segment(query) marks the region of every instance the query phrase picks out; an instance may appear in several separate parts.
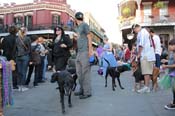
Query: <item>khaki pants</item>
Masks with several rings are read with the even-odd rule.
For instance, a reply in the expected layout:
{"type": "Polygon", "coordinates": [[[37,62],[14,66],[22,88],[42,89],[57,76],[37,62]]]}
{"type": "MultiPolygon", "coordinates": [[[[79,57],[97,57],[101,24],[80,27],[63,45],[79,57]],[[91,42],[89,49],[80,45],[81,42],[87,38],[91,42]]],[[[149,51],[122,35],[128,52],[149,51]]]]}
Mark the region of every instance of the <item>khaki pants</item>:
{"type": "Polygon", "coordinates": [[[144,57],[142,61],[141,59],[141,65],[142,75],[152,75],[153,71],[154,63],[153,61],[149,61],[148,62],[147,57],[144,57]]]}
{"type": "Polygon", "coordinates": [[[78,76],[80,87],[80,92],[83,92],[85,96],[86,95],[90,95],[91,93],[91,79],[90,75],[91,69],[89,61],[88,52],[81,52],[77,54],[76,63],[76,71],[78,76]]]}

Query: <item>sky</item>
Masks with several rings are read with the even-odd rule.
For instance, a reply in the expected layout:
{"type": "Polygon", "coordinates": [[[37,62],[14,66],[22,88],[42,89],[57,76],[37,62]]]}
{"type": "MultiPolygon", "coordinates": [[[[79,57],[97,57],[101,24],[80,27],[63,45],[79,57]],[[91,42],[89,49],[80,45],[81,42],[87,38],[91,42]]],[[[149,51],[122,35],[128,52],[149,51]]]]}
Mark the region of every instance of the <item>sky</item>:
{"type": "MultiPolygon", "coordinates": [[[[108,37],[110,42],[121,44],[122,44],[122,37],[120,32],[119,29],[117,21],[118,12],[117,7],[120,0],[67,0],[68,4],[72,5],[71,6],[71,9],[75,9],[77,11],[86,12],[90,12],[97,21],[101,26],[101,27],[105,29],[107,37],[108,37]]],[[[18,4],[25,3],[29,3],[33,1],[34,0],[8,0],[8,3],[12,2],[16,2],[18,4]]],[[[0,0],[0,3],[3,4],[4,2],[4,0],[0,0]]]]}

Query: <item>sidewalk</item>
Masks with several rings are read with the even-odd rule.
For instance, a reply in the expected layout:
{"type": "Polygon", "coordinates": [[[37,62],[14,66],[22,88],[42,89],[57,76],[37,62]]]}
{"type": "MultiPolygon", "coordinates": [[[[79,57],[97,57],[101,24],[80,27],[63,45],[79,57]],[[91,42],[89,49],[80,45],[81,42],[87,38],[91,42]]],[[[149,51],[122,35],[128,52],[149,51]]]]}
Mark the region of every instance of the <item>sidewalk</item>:
{"type": "MultiPolygon", "coordinates": [[[[92,87],[93,91],[92,93],[92,97],[87,99],[81,100],[77,97],[73,95],[72,100],[73,107],[68,109],[67,100],[67,96],[65,99],[66,112],[65,116],[175,116],[175,111],[168,111],[164,109],[164,105],[170,102],[172,96],[170,91],[159,91],[156,93],[144,94],[140,94],[132,92],[132,88],[134,80],[131,76],[131,72],[126,72],[121,75],[121,82],[125,89],[123,91],[118,87],[116,91],[112,91],[111,84],[111,78],[108,78],[108,86],[106,89],[104,86],[105,81],[103,77],[99,76],[96,71],[98,67],[92,67],[92,87]]],[[[14,92],[14,102],[15,102],[14,106],[5,109],[4,112],[5,116],[62,116],[61,109],[61,105],[59,101],[59,92],[55,88],[57,87],[56,83],[52,85],[48,80],[48,82],[41,84],[36,88],[32,88],[28,91],[20,93],[21,92],[14,92]]],[[[49,72],[46,74],[50,77],[51,73],[49,72]]]]}

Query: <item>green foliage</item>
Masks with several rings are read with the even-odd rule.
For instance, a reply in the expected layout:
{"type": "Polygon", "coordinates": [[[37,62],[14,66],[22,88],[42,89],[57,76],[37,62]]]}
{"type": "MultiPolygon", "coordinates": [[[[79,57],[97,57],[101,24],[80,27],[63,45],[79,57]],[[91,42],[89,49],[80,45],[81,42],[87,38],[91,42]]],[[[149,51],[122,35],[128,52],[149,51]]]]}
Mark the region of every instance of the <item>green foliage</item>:
{"type": "Polygon", "coordinates": [[[131,13],[131,9],[128,7],[124,7],[122,11],[122,13],[124,16],[125,17],[129,17],[131,13]]]}
{"type": "Polygon", "coordinates": [[[161,9],[159,8],[164,8],[164,2],[159,1],[155,3],[154,6],[156,8],[161,9]]]}

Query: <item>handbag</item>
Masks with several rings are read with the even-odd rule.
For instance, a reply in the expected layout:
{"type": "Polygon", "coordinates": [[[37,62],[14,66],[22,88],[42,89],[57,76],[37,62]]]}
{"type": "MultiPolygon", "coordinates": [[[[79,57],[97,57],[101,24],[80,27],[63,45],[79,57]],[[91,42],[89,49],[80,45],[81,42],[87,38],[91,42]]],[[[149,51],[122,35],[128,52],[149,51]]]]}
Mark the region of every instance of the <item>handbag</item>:
{"type": "Polygon", "coordinates": [[[97,72],[98,72],[99,75],[103,75],[103,69],[101,68],[99,68],[97,72]]]}
{"type": "Polygon", "coordinates": [[[96,65],[98,61],[97,60],[96,56],[94,55],[93,55],[89,57],[89,61],[90,65],[96,65]]]}
{"type": "Polygon", "coordinates": [[[168,75],[163,76],[160,80],[159,83],[159,84],[162,89],[167,89],[171,88],[171,77],[168,75]]]}
{"type": "Polygon", "coordinates": [[[26,51],[28,48],[24,43],[20,37],[19,38],[19,39],[26,51]]]}
{"type": "Polygon", "coordinates": [[[40,55],[38,51],[36,51],[36,49],[38,45],[34,46],[36,47],[31,51],[31,60],[29,60],[33,63],[31,64],[37,65],[41,63],[41,59],[40,55]]]}

